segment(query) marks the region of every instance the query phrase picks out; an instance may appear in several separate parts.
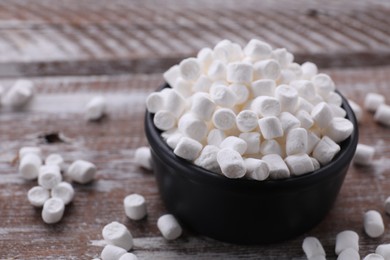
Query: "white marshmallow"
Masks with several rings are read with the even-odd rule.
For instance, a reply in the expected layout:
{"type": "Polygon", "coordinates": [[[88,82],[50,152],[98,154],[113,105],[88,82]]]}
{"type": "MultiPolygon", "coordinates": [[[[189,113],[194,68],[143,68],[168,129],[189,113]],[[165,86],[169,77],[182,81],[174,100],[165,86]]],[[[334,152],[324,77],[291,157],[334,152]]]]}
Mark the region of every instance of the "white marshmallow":
{"type": "Polygon", "coordinates": [[[187,160],[195,160],[198,156],[202,149],[202,144],[195,140],[187,137],[182,137],[174,150],[174,152],[177,156],[187,160]]]}
{"type": "Polygon", "coordinates": [[[41,159],[37,154],[33,153],[27,153],[27,154],[23,156],[19,164],[19,172],[21,173],[22,177],[28,180],[33,180],[37,178],[39,174],[39,168],[40,168],[42,164],[42,160],[41,159]]]}
{"type": "Polygon", "coordinates": [[[325,99],[325,100],[328,104],[332,104],[338,106],[339,108],[342,104],[342,98],[338,93],[334,92],[330,92],[328,96],[325,99]]]}
{"type": "Polygon", "coordinates": [[[367,235],[373,238],[377,238],[383,234],[385,229],[384,226],[383,220],[381,215],[378,211],[372,210],[370,210],[364,213],[364,229],[367,235]]]}
{"type": "Polygon", "coordinates": [[[304,99],[308,100],[312,99],[313,95],[314,97],[316,93],[314,85],[311,81],[305,80],[297,80],[290,83],[290,85],[294,88],[295,88],[299,96],[304,98],[304,99]]]}
{"type": "Polygon", "coordinates": [[[259,79],[261,80],[257,80],[251,83],[251,89],[254,97],[264,96],[268,96],[273,97],[275,92],[276,84],[274,80],[266,79],[259,79]]]}
{"type": "Polygon", "coordinates": [[[372,253],[368,255],[363,258],[363,260],[384,260],[386,259],[382,256],[378,254],[372,253]]]}
{"type": "Polygon", "coordinates": [[[200,92],[201,93],[195,93],[192,97],[191,112],[195,114],[199,119],[207,121],[210,120],[215,110],[216,106],[216,104],[210,99],[209,94],[200,92]]]}
{"type": "Polygon", "coordinates": [[[191,113],[187,113],[182,116],[179,120],[178,124],[178,128],[184,136],[186,136],[198,141],[202,140],[206,137],[208,130],[207,124],[202,120],[198,118],[193,114],[191,113]]]}
{"type": "Polygon", "coordinates": [[[317,94],[310,99],[307,100],[314,106],[322,102],[324,102],[324,98],[318,94],[317,94]]]}
{"type": "Polygon", "coordinates": [[[307,148],[306,152],[307,154],[311,154],[313,150],[318,143],[321,139],[313,132],[310,130],[308,131],[307,132],[307,148]]]}
{"type": "Polygon", "coordinates": [[[385,209],[386,213],[390,215],[390,195],[385,201],[385,209]]]}
{"type": "Polygon", "coordinates": [[[335,85],[332,79],[326,74],[321,73],[316,75],[312,78],[312,81],[316,89],[316,91],[320,96],[324,98],[328,97],[330,93],[335,91],[335,85]]]}
{"type": "Polygon", "coordinates": [[[206,145],[201,152],[200,156],[194,161],[194,164],[210,171],[217,173],[221,173],[221,170],[218,163],[217,158],[218,151],[221,149],[214,145],[206,145]]]}
{"type": "Polygon", "coordinates": [[[332,110],[328,104],[324,102],[322,102],[314,106],[314,107],[311,113],[311,115],[313,119],[318,126],[322,128],[326,128],[330,123],[333,118],[332,110]]]}
{"type": "Polygon", "coordinates": [[[186,107],[186,100],[176,91],[172,89],[167,89],[164,93],[164,110],[166,110],[173,114],[176,118],[180,117],[186,107]]]}
{"type": "Polygon", "coordinates": [[[174,216],[170,214],[166,214],[158,218],[157,224],[158,228],[165,239],[170,240],[174,240],[178,238],[182,233],[182,229],[180,225],[174,216]]]}
{"type": "Polygon", "coordinates": [[[56,165],[61,169],[59,170],[64,170],[65,166],[65,163],[63,158],[60,154],[54,153],[50,154],[45,158],[45,164],[48,165],[56,165]]]}
{"type": "Polygon", "coordinates": [[[253,72],[253,76],[255,80],[262,79],[276,80],[280,76],[281,70],[279,63],[275,60],[271,59],[267,59],[269,60],[264,60],[256,62],[253,66],[254,71],[253,72]]]}
{"type": "Polygon", "coordinates": [[[296,118],[300,121],[300,126],[303,128],[308,129],[312,127],[314,123],[314,121],[311,116],[307,111],[303,110],[299,110],[296,114],[296,118]]]}
{"type": "Polygon", "coordinates": [[[288,133],[291,129],[297,128],[301,126],[301,124],[298,118],[295,117],[295,116],[288,112],[281,112],[279,116],[278,117],[281,123],[284,133],[288,133]]]}
{"type": "Polygon", "coordinates": [[[220,80],[225,80],[227,75],[227,70],[225,65],[222,61],[218,60],[214,60],[212,64],[209,67],[207,74],[211,80],[215,81],[220,80]]]}
{"type": "Polygon", "coordinates": [[[38,184],[43,187],[47,189],[52,189],[62,181],[62,176],[60,172],[60,168],[56,165],[52,164],[53,165],[44,165],[40,167],[38,179],[38,184]]]}
{"type": "Polygon", "coordinates": [[[246,85],[240,84],[231,84],[229,87],[233,92],[236,96],[236,104],[240,105],[241,104],[246,103],[249,97],[249,91],[246,85]]]}
{"type": "Polygon", "coordinates": [[[218,105],[222,107],[228,107],[228,108],[232,107],[236,104],[237,98],[233,91],[226,86],[222,84],[216,83],[211,86],[210,90],[210,94],[211,100],[215,102],[218,105]]]}
{"type": "Polygon", "coordinates": [[[280,114],[281,110],[281,106],[280,102],[276,98],[267,96],[258,96],[252,101],[251,105],[251,109],[255,112],[260,116],[264,117],[273,116],[277,116],[280,114]]]}
{"type": "Polygon", "coordinates": [[[325,134],[338,144],[348,138],[351,134],[353,132],[354,128],[353,124],[347,119],[339,117],[334,117],[336,118],[333,118],[328,126],[325,130],[325,134]]]}
{"type": "Polygon", "coordinates": [[[259,125],[262,136],[266,139],[272,139],[283,136],[283,129],[280,121],[277,117],[273,116],[268,116],[270,117],[265,117],[258,120],[259,125]]]}
{"type": "Polygon", "coordinates": [[[36,207],[42,207],[46,201],[47,200],[50,198],[50,194],[49,190],[44,188],[40,186],[34,186],[36,187],[32,187],[28,192],[27,197],[30,204],[36,207]]]}
{"type": "Polygon", "coordinates": [[[154,124],[158,129],[166,131],[172,129],[176,124],[176,119],[175,115],[168,111],[164,110],[161,110],[156,113],[155,114],[153,120],[154,124]]]}
{"type": "Polygon", "coordinates": [[[241,155],[243,155],[247,149],[247,145],[246,141],[242,139],[235,136],[229,136],[223,140],[220,145],[220,149],[229,148],[236,151],[241,155]]]}
{"type": "Polygon", "coordinates": [[[113,245],[106,245],[103,249],[101,253],[101,256],[102,260],[119,260],[121,256],[125,255],[128,252],[124,249],[113,245]]]}
{"type": "Polygon", "coordinates": [[[139,166],[149,170],[153,169],[152,168],[152,162],[151,151],[149,147],[143,146],[144,147],[140,147],[135,150],[134,159],[135,163],[139,166]]]}
{"type": "Polygon", "coordinates": [[[219,151],[217,155],[217,160],[222,172],[226,177],[231,178],[240,178],[244,176],[246,172],[244,161],[240,154],[236,151],[232,149],[228,148],[224,148],[219,151]]]}
{"type": "Polygon", "coordinates": [[[241,133],[239,136],[239,138],[245,141],[247,145],[247,147],[245,153],[246,154],[256,154],[260,152],[260,137],[261,137],[260,133],[256,132],[249,132],[247,133],[241,133]]]}
{"type": "Polygon", "coordinates": [[[314,166],[312,160],[307,154],[303,153],[299,154],[296,154],[287,156],[284,160],[290,171],[291,175],[297,176],[308,173],[314,171],[314,166]]]}
{"type": "Polygon", "coordinates": [[[82,160],[75,160],[69,167],[67,173],[70,178],[74,181],[83,184],[85,184],[92,181],[94,178],[96,174],[96,166],[90,162],[82,160]]]}
{"type": "Polygon", "coordinates": [[[242,62],[232,62],[234,63],[229,63],[227,67],[227,80],[228,82],[249,84],[253,79],[253,68],[250,64],[242,62]]]}
{"type": "Polygon", "coordinates": [[[376,111],[375,116],[374,114],[374,119],[375,121],[384,125],[388,127],[390,126],[390,106],[382,104],[383,105],[380,105],[376,111]]]}
{"type": "Polygon", "coordinates": [[[138,257],[132,253],[126,253],[120,257],[119,260],[138,260],[138,257]]]}
{"type": "Polygon", "coordinates": [[[292,70],[288,69],[282,69],[278,81],[279,84],[289,84],[289,83],[298,79],[296,75],[292,70]]]}
{"type": "Polygon", "coordinates": [[[303,240],[302,247],[302,248],[307,258],[309,259],[311,258],[319,255],[326,256],[326,254],[322,245],[320,241],[315,237],[307,237],[303,240]]]}
{"type": "Polygon", "coordinates": [[[93,98],[86,104],[85,111],[85,117],[86,119],[91,121],[101,119],[99,118],[103,117],[106,112],[106,108],[107,104],[106,99],[102,96],[97,96],[93,98]]]}
{"type": "Polygon", "coordinates": [[[53,224],[58,222],[62,219],[65,208],[65,205],[62,199],[56,198],[49,198],[49,199],[45,201],[42,211],[41,215],[44,222],[48,224],[53,224]]]}
{"type": "Polygon", "coordinates": [[[221,61],[225,63],[241,60],[243,55],[243,52],[240,45],[237,44],[225,39],[216,44],[216,45],[213,50],[214,52],[214,58],[221,61]]]}
{"type": "Polygon", "coordinates": [[[348,229],[337,234],[336,238],[335,251],[336,255],[338,255],[344,250],[350,248],[356,251],[357,253],[359,250],[359,237],[357,233],[348,229]]]}
{"type": "Polygon", "coordinates": [[[272,154],[276,154],[280,156],[282,156],[282,149],[280,145],[277,141],[270,139],[272,140],[265,140],[261,142],[260,146],[260,150],[261,154],[265,155],[272,154]]]}
{"type": "Polygon", "coordinates": [[[172,88],[183,97],[186,98],[191,96],[192,94],[192,92],[193,82],[188,81],[183,79],[184,78],[179,77],[176,81],[172,88]]]}
{"type": "Polygon", "coordinates": [[[209,67],[213,61],[214,57],[213,56],[213,50],[207,47],[206,48],[202,48],[198,53],[197,55],[197,59],[203,72],[207,72],[207,71],[209,67]]]}
{"type": "Polygon", "coordinates": [[[302,77],[303,73],[301,67],[298,63],[292,63],[288,65],[288,69],[293,72],[298,79],[302,77]]]}
{"type": "Polygon", "coordinates": [[[183,60],[182,60],[179,65],[180,76],[184,79],[190,81],[194,81],[198,79],[201,73],[201,70],[200,65],[197,59],[195,58],[188,58],[183,60]]]}
{"type": "Polygon", "coordinates": [[[220,108],[222,109],[217,109],[214,113],[212,119],[212,121],[215,127],[222,130],[228,130],[233,128],[236,124],[236,116],[234,112],[230,109],[226,108],[220,108]]]}
{"type": "Polygon", "coordinates": [[[270,57],[272,52],[272,47],[267,43],[257,39],[251,39],[248,43],[244,48],[244,54],[254,60],[260,60],[265,59],[270,57]]]}
{"type": "Polygon", "coordinates": [[[3,97],[2,102],[7,106],[9,106],[13,108],[19,108],[26,105],[32,98],[33,96],[34,89],[34,85],[32,81],[23,79],[19,79],[21,80],[17,80],[14,84],[3,97]]]}
{"type": "Polygon", "coordinates": [[[334,117],[339,117],[344,118],[346,115],[346,111],[341,107],[333,104],[329,104],[329,106],[331,109],[332,113],[334,117]]]}
{"type": "Polygon", "coordinates": [[[208,134],[207,138],[207,142],[209,145],[213,145],[219,147],[220,143],[226,138],[225,132],[219,129],[212,129],[208,134]]]}
{"type": "Polygon", "coordinates": [[[145,199],[142,195],[136,194],[132,194],[127,196],[126,196],[123,201],[124,208],[126,216],[131,219],[134,220],[139,220],[145,217],[147,213],[146,208],[146,203],[145,199]]]}
{"type": "Polygon", "coordinates": [[[262,159],[268,164],[269,170],[269,175],[270,179],[282,179],[290,177],[290,173],[288,168],[286,164],[280,155],[276,154],[269,154],[262,157],[262,159]]]}
{"type": "Polygon", "coordinates": [[[361,107],[355,102],[349,99],[348,102],[350,106],[353,111],[358,122],[361,122],[363,117],[363,112],[361,107]]]}
{"type": "Polygon", "coordinates": [[[42,151],[41,148],[37,147],[23,147],[19,150],[18,154],[19,158],[20,161],[26,154],[32,153],[35,154],[39,157],[43,156],[42,155],[42,151]]]}
{"type": "Polygon", "coordinates": [[[179,77],[180,76],[180,72],[179,65],[175,65],[171,67],[165,72],[164,72],[163,76],[165,80],[171,87],[174,86],[174,85],[176,81],[179,77]]]}
{"type": "Polygon", "coordinates": [[[178,143],[183,136],[183,134],[175,128],[174,129],[175,131],[166,138],[166,141],[168,145],[171,149],[175,149],[178,143]]]}
{"type": "Polygon", "coordinates": [[[314,149],[313,152],[313,157],[318,160],[321,164],[322,165],[324,165],[330,162],[333,158],[340,150],[340,146],[327,136],[324,136],[317,144],[314,149]]]}
{"type": "Polygon", "coordinates": [[[271,56],[276,60],[277,60],[281,67],[282,68],[287,68],[289,64],[293,61],[294,56],[290,53],[284,48],[277,48],[279,49],[274,49],[271,56]]]}
{"type": "Polygon", "coordinates": [[[380,255],[384,257],[385,260],[389,260],[390,258],[390,244],[383,244],[379,245],[376,249],[375,253],[380,255]]]}
{"type": "Polygon", "coordinates": [[[65,205],[69,204],[72,201],[74,197],[74,189],[72,185],[70,183],[66,182],[60,182],[60,183],[53,187],[51,191],[51,197],[56,198],[62,199],[65,205]]]}
{"type": "Polygon", "coordinates": [[[359,254],[356,250],[351,248],[346,248],[348,249],[345,249],[338,255],[337,260],[358,260],[360,259],[360,255],[359,254]]]}
{"type": "Polygon", "coordinates": [[[297,111],[303,110],[308,112],[309,114],[313,110],[314,106],[307,100],[301,97],[298,97],[298,101],[297,105],[296,110],[297,111]]]}
{"type": "Polygon", "coordinates": [[[252,179],[258,180],[261,181],[267,179],[269,175],[269,169],[268,165],[265,161],[257,159],[251,158],[246,158],[244,161],[247,172],[246,171],[246,176],[252,179]]]}
{"type": "Polygon", "coordinates": [[[249,132],[255,129],[258,125],[258,117],[256,113],[251,110],[243,110],[237,115],[236,120],[236,124],[238,129],[242,132],[249,132]]]}
{"type": "Polygon", "coordinates": [[[307,133],[306,129],[302,128],[293,128],[287,133],[286,144],[286,153],[287,155],[291,155],[303,153],[306,153],[308,140],[307,142],[307,133]]]}
{"type": "Polygon", "coordinates": [[[364,101],[364,107],[367,111],[374,112],[378,109],[380,105],[385,104],[385,98],[383,95],[376,93],[368,93],[365,98],[364,101]]]}
{"type": "Polygon", "coordinates": [[[192,88],[192,92],[196,93],[197,92],[204,92],[209,93],[210,88],[213,82],[212,82],[207,76],[201,75],[193,85],[192,88]]]}
{"type": "Polygon", "coordinates": [[[155,113],[163,109],[164,109],[164,98],[163,96],[164,94],[160,92],[154,92],[150,94],[149,94],[146,100],[146,106],[149,112],[151,113],[155,113]]]}
{"type": "Polygon", "coordinates": [[[301,65],[302,73],[303,73],[302,77],[306,79],[310,79],[318,73],[318,69],[316,65],[317,64],[315,64],[311,62],[305,62],[301,65]]]}
{"type": "Polygon", "coordinates": [[[109,244],[122,248],[126,251],[129,251],[133,246],[133,238],[130,231],[128,230],[126,226],[118,222],[114,221],[106,225],[105,226],[102,231],[102,235],[105,241],[109,244]]]}
{"type": "Polygon", "coordinates": [[[316,159],[312,157],[309,158],[312,160],[312,164],[313,164],[314,171],[320,169],[320,164],[317,159],[316,159]]]}

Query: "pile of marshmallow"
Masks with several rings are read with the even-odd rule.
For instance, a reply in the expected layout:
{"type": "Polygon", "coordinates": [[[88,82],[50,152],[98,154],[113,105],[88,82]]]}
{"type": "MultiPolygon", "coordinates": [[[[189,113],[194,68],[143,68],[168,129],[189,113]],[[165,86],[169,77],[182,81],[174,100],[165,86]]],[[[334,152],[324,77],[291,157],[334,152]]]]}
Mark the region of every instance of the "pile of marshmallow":
{"type": "Polygon", "coordinates": [[[149,95],[146,102],[147,110],[154,115],[154,125],[162,131],[162,136],[177,156],[193,162],[197,165],[211,171],[222,174],[229,178],[237,178],[246,177],[258,180],[287,178],[292,175],[296,176],[311,172],[329,163],[340,150],[339,143],[348,138],[353,130],[353,125],[346,117],[346,112],[342,107],[342,98],[335,90],[335,84],[327,74],[318,74],[316,65],[307,61],[301,65],[293,62],[293,55],[284,49],[273,49],[269,44],[253,38],[242,50],[241,46],[228,40],[221,41],[213,49],[207,48],[201,49],[196,57],[187,58],[164,73],[165,80],[171,87],[149,95]]]}

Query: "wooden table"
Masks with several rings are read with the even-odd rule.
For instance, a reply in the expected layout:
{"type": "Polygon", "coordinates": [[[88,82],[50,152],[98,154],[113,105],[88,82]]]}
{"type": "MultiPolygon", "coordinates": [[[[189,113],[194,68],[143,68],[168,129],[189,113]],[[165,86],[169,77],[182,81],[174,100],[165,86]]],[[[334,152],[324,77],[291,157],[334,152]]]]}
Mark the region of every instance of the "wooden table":
{"type": "Polygon", "coordinates": [[[277,244],[254,246],[240,246],[223,243],[185,231],[179,240],[168,242],[162,238],[156,227],[157,218],[166,212],[160,199],[153,174],[136,166],[132,157],[136,148],[147,144],[143,131],[144,98],[163,82],[161,72],[185,57],[193,55],[203,46],[212,46],[221,39],[227,38],[242,44],[255,37],[262,38],[277,47],[285,46],[294,53],[298,62],[309,60],[317,63],[322,71],[330,74],[343,94],[362,105],[366,92],[377,92],[385,95],[390,104],[390,5],[381,0],[359,1],[277,1],[212,1],[144,1],[86,1],[6,0],[0,2],[0,82],[6,89],[18,78],[25,77],[36,83],[36,95],[32,103],[22,111],[0,108],[0,259],[91,259],[100,255],[103,244],[101,231],[105,224],[115,220],[124,223],[131,231],[135,239],[134,253],[141,259],[305,259],[301,246],[304,236],[317,236],[323,244],[329,259],[336,259],[334,248],[336,234],[346,229],[355,230],[360,236],[360,256],[373,252],[378,244],[390,242],[390,217],[385,214],[383,203],[390,194],[390,130],[375,123],[372,114],[365,112],[360,128],[360,142],[374,146],[377,152],[372,167],[364,168],[351,166],[334,208],[318,226],[297,238],[277,244]],[[16,159],[19,148],[30,145],[39,145],[46,155],[53,152],[60,153],[68,163],[80,158],[94,162],[98,168],[96,180],[90,185],[75,185],[76,193],[75,200],[66,209],[64,217],[60,223],[53,225],[44,224],[40,216],[41,211],[31,206],[26,199],[27,191],[37,183],[23,180],[18,173],[16,159]],[[132,193],[145,195],[148,205],[148,217],[140,221],[132,221],[126,218],[122,204],[123,197],[132,193]],[[363,233],[362,214],[369,209],[375,209],[382,213],[387,231],[382,237],[373,240],[363,233]],[[108,102],[108,116],[97,123],[86,122],[83,117],[83,108],[87,101],[95,95],[104,95],[108,102]]]}

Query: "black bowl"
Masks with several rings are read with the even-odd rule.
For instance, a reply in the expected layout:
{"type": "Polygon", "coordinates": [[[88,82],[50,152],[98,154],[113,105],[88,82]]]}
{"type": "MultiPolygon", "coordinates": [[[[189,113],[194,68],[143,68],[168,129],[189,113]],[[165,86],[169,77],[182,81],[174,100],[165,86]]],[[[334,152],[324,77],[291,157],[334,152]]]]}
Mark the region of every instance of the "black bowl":
{"type": "Polygon", "coordinates": [[[155,174],[162,199],[168,211],[176,216],[185,226],[198,233],[221,241],[239,244],[262,244],[282,241],[304,233],[319,223],[329,211],[334,203],[341,187],[358,143],[358,127],[354,114],[344,96],[342,106],[346,110],[348,119],[354,124],[354,130],[350,137],[340,144],[341,150],[330,163],[311,173],[281,180],[269,180],[261,181],[246,179],[230,179],[226,177],[199,167],[188,161],[177,157],[162,138],[161,133],[153,124],[153,114],[146,111],[145,120],[145,132],[151,148],[155,174]]]}

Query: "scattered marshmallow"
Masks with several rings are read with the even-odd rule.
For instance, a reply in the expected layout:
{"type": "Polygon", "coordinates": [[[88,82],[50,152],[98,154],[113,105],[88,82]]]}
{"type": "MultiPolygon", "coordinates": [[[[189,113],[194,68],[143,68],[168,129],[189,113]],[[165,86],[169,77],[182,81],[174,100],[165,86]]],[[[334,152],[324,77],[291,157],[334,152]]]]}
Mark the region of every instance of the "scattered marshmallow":
{"type": "Polygon", "coordinates": [[[376,238],[380,236],[384,233],[384,225],[383,220],[381,215],[378,211],[372,210],[368,210],[364,215],[364,229],[367,235],[373,238],[376,238]]]}
{"type": "Polygon", "coordinates": [[[112,245],[106,245],[103,249],[101,253],[101,256],[102,260],[114,260],[119,259],[128,252],[124,249],[120,247],[112,245]]]}
{"type": "Polygon", "coordinates": [[[337,143],[339,143],[343,141],[349,137],[353,131],[354,127],[353,125],[348,119],[339,117],[334,117],[330,122],[330,123],[325,130],[325,134],[337,143]]]}
{"type": "Polygon", "coordinates": [[[247,172],[246,171],[246,176],[252,179],[258,180],[261,181],[267,179],[269,175],[269,169],[268,165],[265,161],[258,159],[250,158],[246,158],[244,161],[247,172]]]}
{"type": "Polygon", "coordinates": [[[385,258],[384,257],[380,255],[375,253],[372,253],[368,255],[363,258],[363,260],[385,260],[385,258]]]}
{"type": "Polygon", "coordinates": [[[50,164],[52,165],[44,165],[40,167],[38,179],[38,184],[43,187],[47,189],[52,189],[62,181],[62,176],[60,172],[60,168],[56,165],[54,164],[50,164]]]}
{"type": "Polygon", "coordinates": [[[276,154],[269,154],[262,157],[262,159],[268,164],[269,170],[269,177],[272,179],[280,179],[287,178],[291,175],[290,174],[288,167],[280,155],[276,154]]]}
{"type": "Polygon", "coordinates": [[[41,148],[37,147],[23,147],[19,150],[18,154],[19,158],[20,161],[25,155],[32,153],[35,154],[39,157],[42,157],[42,152],[41,148]]]}
{"type": "Polygon", "coordinates": [[[376,249],[375,253],[379,255],[384,256],[382,257],[386,260],[390,259],[390,244],[383,244],[379,245],[376,249]]]}
{"type": "Polygon", "coordinates": [[[300,153],[302,154],[296,154],[287,156],[284,160],[290,171],[291,175],[297,176],[308,173],[314,171],[314,166],[311,158],[305,153],[300,153]]]}
{"type": "Polygon", "coordinates": [[[338,256],[343,250],[350,248],[356,251],[357,253],[359,250],[359,237],[357,233],[348,229],[337,234],[336,239],[335,252],[338,256]]]}
{"type": "Polygon", "coordinates": [[[369,93],[365,96],[364,103],[364,107],[367,111],[374,112],[382,105],[385,104],[385,98],[383,95],[376,93],[369,93]]]}
{"type": "Polygon", "coordinates": [[[102,96],[97,96],[93,98],[87,103],[87,104],[85,108],[85,118],[90,121],[92,121],[100,119],[106,112],[106,108],[107,104],[106,103],[106,99],[102,96]]]}
{"type": "Polygon", "coordinates": [[[195,140],[187,137],[182,137],[174,150],[174,152],[177,156],[187,160],[195,160],[198,156],[202,149],[202,144],[195,140]]]}
{"type": "Polygon", "coordinates": [[[143,146],[144,147],[140,147],[135,150],[134,161],[135,159],[136,164],[148,170],[151,170],[152,168],[152,162],[151,151],[149,147],[143,146]]]}
{"type": "Polygon", "coordinates": [[[125,225],[122,224],[118,222],[115,221],[108,224],[104,227],[102,231],[102,235],[105,241],[112,245],[122,248],[126,251],[129,251],[133,246],[133,238],[130,232],[125,225]]]}
{"type": "Polygon", "coordinates": [[[147,212],[146,209],[146,204],[145,199],[142,195],[136,194],[132,194],[125,197],[123,202],[124,206],[124,209],[127,217],[134,220],[139,220],[145,217],[147,212]]]}
{"type": "Polygon", "coordinates": [[[313,151],[313,157],[318,160],[321,164],[322,165],[329,163],[340,150],[340,146],[327,136],[324,136],[318,143],[315,147],[313,151]]]}
{"type": "Polygon", "coordinates": [[[65,167],[65,163],[63,158],[60,154],[54,153],[50,154],[45,158],[45,165],[57,165],[62,171],[65,167]]]}
{"type": "Polygon", "coordinates": [[[218,151],[217,156],[217,160],[222,172],[226,177],[231,178],[240,178],[244,176],[246,172],[245,164],[243,159],[240,154],[236,151],[232,149],[228,148],[225,148],[218,151]]]}
{"type": "Polygon", "coordinates": [[[346,248],[338,255],[337,260],[359,260],[360,258],[360,256],[358,252],[354,249],[350,248],[346,248]]]}
{"type": "Polygon", "coordinates": [[[62,199],[58,198],[49,198],[49,199],[45,201],[42,211],[41,215],[44,222],[48,224],[53,224],[58,222],[62,219],[64,212],[65,209],[65,205],[62,199]]]}
{"type": "Polygon", "coordinates": [[[262,136],[267,140],[272,139],[283,136],[283,129],[280,121],[277,117],[273,116],[268,116],[270,117],[265,117],[258,120],[258,122],[262,136]]]}
{"type": "Polygon", "coordinates": [[[33,153],[26,153],[22,158],[19,165],[19,172],[21,173],[22,177],[28,180],[33,180],[39,177],[39,170],[42,164],[42,159],[37,154],[33,153]]]}
{"type": "Polygon", "coordinates": [[[238,137],[234,136],[229,136],[223,140],[220,145],[220,149],[229,148],[236,151],[241,155],[242,155],[246,152],[247,148],[247,144],[246,141],[238,137]]]}
{"type": "Polygon", "coordinates": [[[32,81],[23,79],[19,79],[21,80],[17,80],[14,84],[3,97],[2,102],[7,106],[9,106],[13,108],[19,108],[25,106],[32,99],[34,92],[34,85],[32,81]]]}
{"type": "Polygon", "coordinates": [[[42,207],[46,201],[50,198],[50,194],[49,190],[44,188],[40,186],[34,186],[36,187],[32,187],[28,192],[27,197],[30,204],[36,207],[42,207]]]}
{"type": "Polygon", "coordinates": [[[179,65],[180,76],[184,79],[190,81],[194,81],[200,77],[201,71],[200,65],[196,58],[188,58],[183,60],[182,60],[179,65]]]}
{"type": "Polygon", "coordinates": [[[96,174],[96,166],[90,162],[83,160],[75,160],[69,167],[67,173],[70,178],[74,181],[83,184],[85,184],[92,181],[94,178],[96,174]]]}
{"type": "Polygon", "coordinates": [[[125,253],[125,254],[121,256],[118,260],[138,260],[138,257],[132,253],[125,253]]]}
{"type": "Polygon", "coordinates": [[[373,159],[375,152],[375,148],[371,146],[363,144],[358,144],[357,146],[353,160],[354,164],[365,166],[371,165],[373,161],[373,159]]]}
{"type": "Polygon", "coordinates": [[[380,105],[376,111],[375,116],[374,114],[374,119],[375,121],[388,127],[390,127],[390,106],[382,104],[383,105],[380,105]]]}
{"type": "Polygon", "coordinates": [[[303,250],[307,258],[310,259],[313,257],[321,255],[322,256],[326,256],[326,254],[322,245],[320,241],[315,237],[306,237],[303,242],[302,247],[303,250]]]}
{"type": "Polygon", "coordinates": [[[65,205],[69,204],[72,201],[74,197],[74,189],[72,185],[70,183],[66,182],[60,182],[60,183],[53,187],[51,191],[51,197],[56,198],[62,199],[65,205]]]}
{"type": "Polygon", "coordinates": [[[157,224],[158,228],[165,239],[170,240],[174,240],[178,238],[182,233],[182,229],[180,225],[174,216],[170,214],[166,214],[160,217],[159,218],[157,224]]]}

